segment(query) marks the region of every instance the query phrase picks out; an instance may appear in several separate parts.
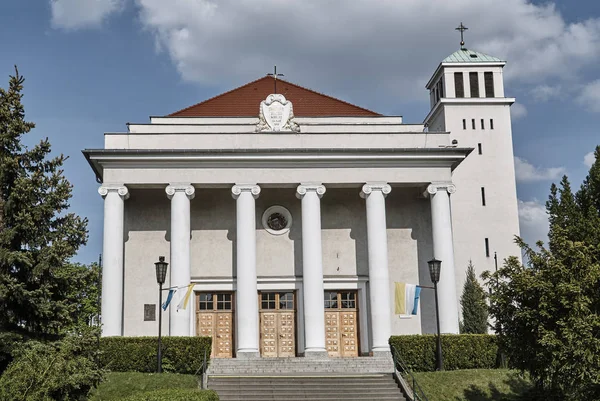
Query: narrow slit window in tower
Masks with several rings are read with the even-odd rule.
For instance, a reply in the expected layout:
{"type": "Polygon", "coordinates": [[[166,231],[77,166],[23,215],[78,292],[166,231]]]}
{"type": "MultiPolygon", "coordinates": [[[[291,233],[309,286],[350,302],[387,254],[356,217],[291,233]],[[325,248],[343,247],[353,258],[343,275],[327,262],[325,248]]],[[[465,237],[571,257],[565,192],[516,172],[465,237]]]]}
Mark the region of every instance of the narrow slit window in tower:
{"type": "Polygon", "coordinates": [[[488,238],[485,238],[485,249],[486,257],[490,257],[489,240],[488,238]]]}
{"type": "Polygon", "coordinates": [[[490,129],[492,129],[493,131],[494,127],[494,123],[493,119],[490,119],[490,129]]]}
{"type": "Polygon", "coordinates": [[[481,119],[481,129],[483,130],[485,129],[484,120],[485,119],[481,119]]]}
{"type": "Polygon", "coordinates": [[[464,119],[462,120],[463,126],[463,130],[466,130],[466,119],[464,119]]]}
{"type": "Polygon", "coordinates": [[[472,119],[472,129],[475,130],[476,128],[476,126],[475,119],[472,119]]]}
{"type": "Polygon", "coordinates": [[[484,187],[481,187],[481,196],[482,206],[486,206],[485,189],[484,187]]]}
{"type": "Polygon", "coordinates": [[[482,155],[482,144],[480,143],[478,143],[478,154],[481,155],[482,155]]]}

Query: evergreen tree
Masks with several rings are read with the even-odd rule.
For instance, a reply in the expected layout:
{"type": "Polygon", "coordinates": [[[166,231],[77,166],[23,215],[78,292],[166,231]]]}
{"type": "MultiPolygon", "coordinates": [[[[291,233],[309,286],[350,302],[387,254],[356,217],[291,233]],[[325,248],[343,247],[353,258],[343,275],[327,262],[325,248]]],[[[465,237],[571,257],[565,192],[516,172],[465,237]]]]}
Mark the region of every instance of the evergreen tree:
{"type": "Polygon", "coordinates": [[[507,356],[510,367],[529,372],[538,392],[536,399],[585,401],[600,399],[600,236],[600,145],[595,150],[596,159],[579,190],[574,195],[567,177],[563,177],[559,186],[553,184],[546,204],[549,220],[548,247],[538,241],[539,250],[534,250],[518,238],[517,242],[525,253],[527,265],[523,265],[517,258],[509,258],[498,272],[493,274],[486,272],[484,276],[488,285],[492,288],[490,312],[502,329],[498,334],[500,348],[507,356]]]}
{"type": "Polygon", "coordinates": [[[488,307],[486,303],[486,295],[484,290],[477,279],[472,261],[469,261],[466,274],[466,280],[464,284],[460,302],[462,307],[462,313],[463,319],[460,325],[460,332],[471,334],[483,334],[487,333],[488,323],[488,307]]]}
{"type": "Polygon", "coordinates": [[[34,128],[34,124],[25,120],[24,106],[21,101],[24,79],[15,67],[15,75],[10,77],[8,89],[0,88],[0,302],[0,373],[8,358],[5,352],[10,340],[21,339],[54,340],[73,330],[78,320],[77,313],[82,297],[88,290],[89,280],[81,278],[94,273],[84,266],[72,264],[70,260],[87,240],[87,220],[67,212],[71,195],[72,187],[63,174],[62,165],[66,159],[63,155],[50,157],[51,147],[47,138],[30,149],[22,145],[22,137],[34,128]]]}

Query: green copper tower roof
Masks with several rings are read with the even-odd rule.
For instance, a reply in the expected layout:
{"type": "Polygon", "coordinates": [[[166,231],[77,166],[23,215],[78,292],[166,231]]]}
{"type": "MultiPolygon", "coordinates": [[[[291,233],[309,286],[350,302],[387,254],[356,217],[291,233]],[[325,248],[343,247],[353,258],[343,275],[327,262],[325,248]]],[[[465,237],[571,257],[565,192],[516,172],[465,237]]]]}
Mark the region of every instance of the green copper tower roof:
{"type": "Polygon", "coordinates": [[[501,59],[468,49],[462,49],[453,53],[447,57],[441,62],[446,63],[469,63],[492,62],[504,62],[501,59]]]}

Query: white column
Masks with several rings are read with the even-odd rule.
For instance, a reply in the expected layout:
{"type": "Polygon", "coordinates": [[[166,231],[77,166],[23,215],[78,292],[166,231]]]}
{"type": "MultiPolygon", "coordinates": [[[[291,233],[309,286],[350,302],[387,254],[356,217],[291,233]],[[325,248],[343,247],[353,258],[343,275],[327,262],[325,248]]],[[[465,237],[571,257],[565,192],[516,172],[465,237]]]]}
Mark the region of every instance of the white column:
{"type": "Polygon", "coordinates": [[[129,197],[128,188],[122,185],[103,185],[97,190],[104,199],[104,216],[103,249],[102,292],[101,312],[102,336],[123,336],[123,316],[124,252],[124,200],[129,197]]]}
{"type": "Polygon", "coordinates": [[[255,200],[260,195],[260,187],[256,185],[243,185],[237,184],[232,187],[232,194],[236,202],[236,239],[237,261],[236,270],[237,274],[236,287],[236,307],[237,343],[237,358],[259,357],[259,317],[257,293],[256,252],[256,241],[255,200]]]}
{"type": "Polygon", "coordinates": [[[327,352],[325,346],[325,325],[323,271],[322,260],[321,225],[320,199],[326,191],[325,186],[318,184],[302,184],[297,187],[297,197],[301,199],[302,217],[302,244],[303,266],[303,287],[305,342],[305,357],[327,357],[327,352]]]}
{"type": "Polygon", "coordinates": [[[426,188],[431,200],[432,227],[433,239],[433,256],[442,262],[439,282],[438,287],[440,330],[443,333],[459,334],[459,317],[455,278],[454,256],[452,228],[450,206],[450,199],[449,195],[455,192],[456,188],[453,184],[447,183],[433,183],[426,188]]]}
{"type": "Polygon", "coordinates": [[[390,288],[388,265],[387,236],[385,196],[391,192],[391,186],[385,183],[368,183],[362,186],[361,196],[366,200],[367,230],[369,277],[369,286],[372,336],[372,351],[374,355],[378,353],[389,353],[389,338],[391,334],[391,311],[390,288]]]}
{"type": "MultiPolygon", "coordinates": [[[[170,285],[179,287],[189,285],[191,280],[190,253],[190,238],[191,234],[190,219],[190,200],[194,198],[195,192],[195,188],[189,184],[172,184],[166,187],[166,192],[168,197],[171,201],[171,222],[170,245],[170,285]]],[[[189,309],[177,311],[176,305],[168,309],[170,312],[169,327],[169,335],[174,336],[191,336],[190,323],[190,316],[189,309]]],[[[178,290],[184,293],[185,289],[178,290]]]]}

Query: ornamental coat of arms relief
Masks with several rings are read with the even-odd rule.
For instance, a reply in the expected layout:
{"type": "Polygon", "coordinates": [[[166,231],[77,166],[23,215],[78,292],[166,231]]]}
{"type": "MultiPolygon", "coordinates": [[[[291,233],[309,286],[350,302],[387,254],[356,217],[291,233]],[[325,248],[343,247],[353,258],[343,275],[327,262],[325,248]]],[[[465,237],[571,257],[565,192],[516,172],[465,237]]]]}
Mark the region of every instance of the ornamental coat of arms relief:
{"type": "Polygon", "coordinates": [[[293,121],[294,117],[292,103],[284,98],[284,96],[280,94],[272,94],[267,97],[267,99],[261,102],[259,109],[259,121],[256,128],[256,132],[265,132],[263,131],[280,132],[284,131],[293,132],[300,132],[300,128],[298,124],[293,121]]]}

